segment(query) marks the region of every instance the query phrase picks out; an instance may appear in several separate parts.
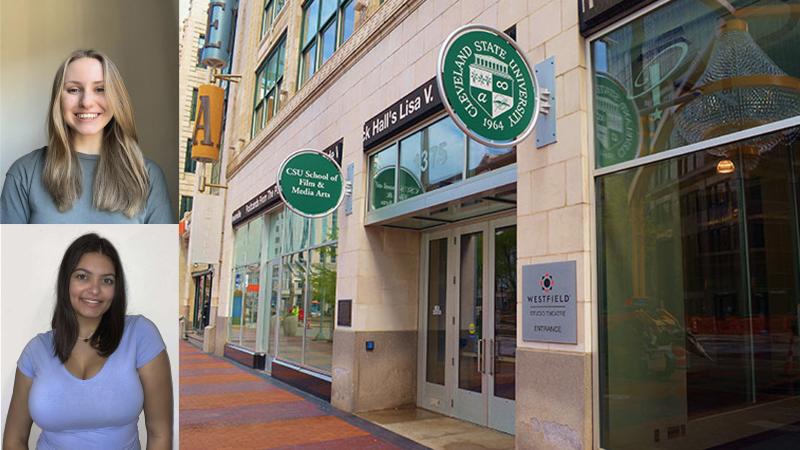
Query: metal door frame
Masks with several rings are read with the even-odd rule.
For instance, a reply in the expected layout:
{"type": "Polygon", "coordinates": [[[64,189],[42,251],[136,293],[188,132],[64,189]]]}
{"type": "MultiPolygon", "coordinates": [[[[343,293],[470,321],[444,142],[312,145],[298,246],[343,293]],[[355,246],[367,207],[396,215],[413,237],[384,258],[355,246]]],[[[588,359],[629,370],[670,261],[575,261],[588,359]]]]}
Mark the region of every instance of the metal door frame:
{"type": "Polygon", "coordinates": [[[494,325],[494,281],[495,231],[500,228],[517,225],[516,216],[511,215],[423,233],[421,241],[420,285],[419,302],[417,406],[513,434],[515,418],[515,401],[494,396],[494,363],[493,359],[494,325]],[[483,372],[481,394],[458,388],[458,352],[460,308],[460,254],[461,236],[475,232],[483,232],[483,281],[482,330],[483,334],[482,351],[483,372]],[[428,311],[428,273],[430,265],[430,242],[441,239],[447,239],[447,268],[445,368],[445,386],[427,382],[426,366],[428,311]]]}

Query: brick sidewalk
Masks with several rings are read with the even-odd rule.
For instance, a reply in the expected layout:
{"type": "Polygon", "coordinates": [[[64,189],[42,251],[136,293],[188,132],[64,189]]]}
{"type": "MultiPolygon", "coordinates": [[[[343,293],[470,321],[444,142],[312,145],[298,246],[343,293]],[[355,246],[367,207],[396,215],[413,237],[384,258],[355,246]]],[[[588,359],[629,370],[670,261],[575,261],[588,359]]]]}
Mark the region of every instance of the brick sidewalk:
{"type": "Polygon", "coordinates": [[[330,404],[297,390],[267,376],[220,358],[206,354],[189,344],[180,342],[180,448],[185,449],[365,449],[377,450],[426,448],[364,420],[332,408],[330,404]]]}

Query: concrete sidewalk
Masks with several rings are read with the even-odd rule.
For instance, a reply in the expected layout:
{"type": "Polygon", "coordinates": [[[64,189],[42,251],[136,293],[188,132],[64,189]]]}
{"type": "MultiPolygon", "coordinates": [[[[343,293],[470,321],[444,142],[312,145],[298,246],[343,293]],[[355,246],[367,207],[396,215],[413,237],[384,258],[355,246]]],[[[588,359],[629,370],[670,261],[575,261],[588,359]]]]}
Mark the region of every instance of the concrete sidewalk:
{"type": "Polygon", "coordinates": [[[180,342],[180,449],[383,449],[423,449],[427,448],[355,416],[335,409],[330,404],[276,380],[263,373],[249,369],[225,359],[206,354],[189,344],[180,342]]]}

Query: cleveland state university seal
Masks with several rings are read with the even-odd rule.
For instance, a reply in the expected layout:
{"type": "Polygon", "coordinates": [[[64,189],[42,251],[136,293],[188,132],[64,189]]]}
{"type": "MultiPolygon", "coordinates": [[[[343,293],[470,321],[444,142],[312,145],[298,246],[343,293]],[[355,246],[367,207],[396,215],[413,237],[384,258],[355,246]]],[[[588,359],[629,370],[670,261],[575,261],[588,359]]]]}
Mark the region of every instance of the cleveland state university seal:
{"type": "Polygon", "coordinates": [[[457,125],[474,140],[490,146],[513,146],[530,134],[538,114],[538,90],[536,80],[523,54],[510,38],[498,31],[481,25],[468,25],[457,30],[446,40],[440,53],[437,75],[438,85],[447,108],[457,125]]]}

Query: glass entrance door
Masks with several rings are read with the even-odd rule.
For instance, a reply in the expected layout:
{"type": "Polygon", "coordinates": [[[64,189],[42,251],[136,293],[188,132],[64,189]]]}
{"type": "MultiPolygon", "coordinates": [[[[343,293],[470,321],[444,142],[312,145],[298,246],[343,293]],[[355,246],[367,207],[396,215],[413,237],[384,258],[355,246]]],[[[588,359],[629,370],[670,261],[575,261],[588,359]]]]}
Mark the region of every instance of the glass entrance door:
{"type": "Polygon", "coordinates": [[[516,340],[516,231],[513,217],[426,234],[423,240],[423,255],[420,327],[420,379],[418,383],[418,402],[420,406],[509,433],[514,433],[514,380],[516,340]]]}
{"type": "Polygon", "coordinates": [[[201,275],[194,276],[195,291],[194,302],[194,309],[192,319],[192,325],[195,333],[203,334],[204,328],[209,325],[211,294],[213,275],[212,271],[201,275]]]}
{"type": "Polygon", "coordinates": [[[258,349],[266,354],[266,361],[265,370],[271,371],[271,363],[276,354],[276,331],[279,325],[277,306],[280,286],[279,282],[280,270],[280,259],[276,258],[265,263],[266,268],[262,273],[263,280],[261,284],[261,289],[263,290],[262,299],[259,304],[262,309],[259,313],[260,320],[258,341],[260,342],[258,349]]]}

